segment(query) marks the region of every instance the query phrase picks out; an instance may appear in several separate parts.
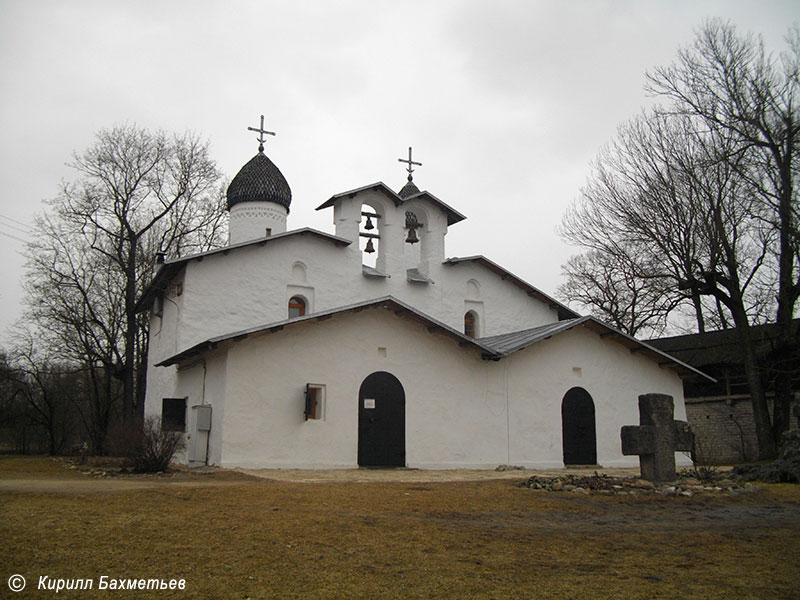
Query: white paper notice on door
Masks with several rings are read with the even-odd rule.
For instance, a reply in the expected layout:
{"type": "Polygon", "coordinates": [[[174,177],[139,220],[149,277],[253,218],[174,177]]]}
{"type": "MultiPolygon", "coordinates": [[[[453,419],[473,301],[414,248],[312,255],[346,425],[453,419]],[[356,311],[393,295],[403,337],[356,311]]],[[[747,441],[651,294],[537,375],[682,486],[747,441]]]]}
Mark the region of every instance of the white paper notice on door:
{"type": "Polygon", "coordinates": [[[365,398],[363,401],[364,405],[363,403],[365,409],[374,409],[375,407],[375,399],[369,399],[365,398]]]}

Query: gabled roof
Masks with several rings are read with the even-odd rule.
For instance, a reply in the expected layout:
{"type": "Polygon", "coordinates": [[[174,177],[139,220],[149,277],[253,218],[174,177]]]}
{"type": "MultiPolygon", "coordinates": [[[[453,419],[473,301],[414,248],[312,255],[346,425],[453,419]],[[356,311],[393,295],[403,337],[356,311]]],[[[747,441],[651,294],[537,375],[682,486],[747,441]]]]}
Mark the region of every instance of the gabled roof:
{"type": "Polygon", "coordinates": [[[439,332],[449,337],[462,346],[480,351],[483,359],[499,360],[539,342],[579,326],[585,327],[597,333],[603,338],[612,337],[614,341],[628,347],[631,352],[644,352],[661,365],[674,368],[680,373],[690,372],[714,380],[698,370],[593,318],[588,316],[501,335],[474,339],[403,302],[390,295],[291,319],[283,320],[210,338],[160,362],[155,366],[171,366],[218,347],[222,343],[229,341],[240,341],[253,335],[278,332],[301,323],[326,320],[334,315],[379,308],[418,322],[427,328],[430,333],[439,332]]]}
{"type": "Polygon", "coordinates": [[[479,338],[482,343],[492,348],[500,356],[505,356],[570,329],[584,322],[589,317],[583,317],[574,319],[560,321],[533,328],[498,335],[479,338]]]}
{"type": "Polygon", "coordinates": [[[584,327],[598,334],[602,338],[607,338],[626,347],[633,353],[641,353],[663,366],[674,368],[681,374],[692,374],[699,375],[714,382],[714,379],[688,364],[679,360],[604,323],[590,316],[585,316],[574,319],[565,320],[529,329],[477,339],[480,343],[492,349],[497,358],[502,358],[549,338],[577,327],[584,327]]]}
{"type": "Polygon", "coordinates": [[[426,326],[431,333],[438,331],[454,339],[461,345],[468,346],[480,351],[485,355],[493,355],[492,350],[480,342],[421,312],[409,305],[391,296],[386,296],[374,299],[303,316],[262,325],[239,331],[210,338],[186,350],[172,356],[156,364],[156,366],[170,366],[209,350],[216,348],[219,344],[230,340],[239,341],[253,335],[264,333],[274,333],[301,323],[325,320],[335,315],[350,312],[360,312],[367,309],[379,308],[393,312],[397,315],[412,319],[426,326]]]}
{"type": "MultiPolygon", "coordinates": [[[[701,368],[719,365],[741,366],[744,362],[744,354],[738,331],[732,328],[650,340],[646,342],[659,349],[672,354],[691,364],[701,368]]],[[[774,352],[778,333],[778,325],[774,323],[750,326],[750,335],[758,358],[768,363],[775,359],[770,355],[774,352]]],[[[792,330],[796,337],[800,326],[800,319],[793,319],[792,330]]],[[[799,356],[794,360],[800,360],[799,356]]]]}
{"type": "Polygon", "coordinates": [[[362,192],[369,191],[374,191],[382,193],[394,202],[396,206],[403,203],[403,199],[388,186],[384,183],[379,181],[371,184],[336,194],[330,198],[315,209],[320,210],[327,208],[332,207],[338,199],[347,197],[351,198],[362,192]]]}
{"type": "Polygon", "coordinates": [[[426,200],[438,206],[448,216],[448,226],[466,219],[466,217],[427,191],[423,191],[405,198],[405,203],[415,199],[426,200]]]}
{"type": "Polygon", "coordinates": [[[481,255],[449,258],[444,261],[444,264],[456,265],[463,263],[471,262],[479,264],[499,275],[502,279],[511,281],[515,285],[526,292],[529,296],[534,297],[545,303],[551,308],[556,310],[560,320],[570,319],[579,317],[580,315],[563,304],[531,285],[496,263],[481,255]]]}
{"type": "Polygon", "coordinates": [[[382,193],[394,202],[395,206],[399,206],[404,203],[413,199],[427,200],[442,210],[447,216],[448,222],[448,226],[466,219],[466,217],[451,207],[428,192],[424,191],[417,193],[404,199],[383,182],[377,182],[371,184],[337,194],[333,196],[325,202],[315,209],[318,210],[324,209],[333,206],[338,199],[347,197],[351,198],[362,192],[369,191],[374,191],[382,193]]]}
{"type": "Polygon", "coordinates": [[[202,261],[206,257],[221,253],[225,254],[246,247],[257,245],[263,246],[270,243],[299,236],[311,236],[332,243],[337,246],[348,246],[352,241],[334,235],[310,228],[301,228],[301,229],[280,233],[235,244],[201,253],[198,253],[167,261],[161,265],[155,276],[142,295],[136,305],[136,311],[140,312],[150,307],[157,293],[164,291],[169,283],[189,261],[194,260],[202,261]]]}

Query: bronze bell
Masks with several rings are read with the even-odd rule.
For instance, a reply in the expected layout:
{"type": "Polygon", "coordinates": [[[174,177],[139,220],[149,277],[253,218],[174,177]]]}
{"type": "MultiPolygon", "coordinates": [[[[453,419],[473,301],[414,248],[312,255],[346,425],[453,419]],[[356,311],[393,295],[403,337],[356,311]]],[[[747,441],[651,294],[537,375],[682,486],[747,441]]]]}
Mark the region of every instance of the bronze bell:
{"type": "Polygon", "coordinates": [[[367,216],[367,221],[364,228],[366,230],[371,230],[375,228],[373,222],[372,224],[371,217],[369,216],[367,216]]]}
{"type": "Polygon", "coordinates": [[[374,253],[375,251],[372,238],[368,238],[368,240],[364,251],[367,253],[374,253]]]}
{"type": "Polygon", "coordinates": [[[406,241],[407,243],[412,244],[419,242],[415,228],[410,228],[409,231],[406,241]]]}

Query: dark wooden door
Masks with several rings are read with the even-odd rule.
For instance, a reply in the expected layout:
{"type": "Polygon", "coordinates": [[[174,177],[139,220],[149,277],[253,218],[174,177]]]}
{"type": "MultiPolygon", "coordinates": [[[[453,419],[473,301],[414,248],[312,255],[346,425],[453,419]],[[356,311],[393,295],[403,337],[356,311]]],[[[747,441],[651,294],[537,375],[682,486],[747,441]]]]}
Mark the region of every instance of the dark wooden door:
{"type": "Polygon", "coordinates": [[[388,372],[375,372],[368,376],[359,388],[358,466],[391,467],[405,467],[405,397],[402,385],[398,379],[388,372]]]}
{"type": "Polygon", "coordinates": [[[584,388],[576,387],[569,390],[564,397],[562,403],[562,434],[564,465],[597,465],[595,418],[595,407],[590,394],[584,388]]]}

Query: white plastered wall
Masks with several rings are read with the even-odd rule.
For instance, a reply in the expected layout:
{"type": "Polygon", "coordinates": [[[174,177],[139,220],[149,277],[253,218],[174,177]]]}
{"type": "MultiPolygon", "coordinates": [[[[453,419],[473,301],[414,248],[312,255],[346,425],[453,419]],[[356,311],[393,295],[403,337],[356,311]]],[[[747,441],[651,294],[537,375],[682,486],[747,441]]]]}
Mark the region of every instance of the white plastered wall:
{"type": "Polygon", "coordinates": [[[164,318],[158,319],[163,332],[151,337],[152,361],[159,362],[206,339],[288,318],[287,303],[293,293],[298,293],[311,300],[314,313],[379,297],[391,295],[458,330],[462,330],[468,280],[476,280],[480,283],[482,309],[480,335],[494,335],[558,321],[556,311],[479,264],[439,265],[429,273],[435,284],[409,283],[403,273],[388,279],[373,279],[362,276],[360,257],[344,247],[307,235],[248,246],[186,262],[180,310],[165,302],[164,318]],[[306,268],[306,279],[300,287],[293,279],[293,266],[300,261],[306,268]]]}
{"type": "Polygon", "coordinates": [[[599,463],[605,466],[637,465],[637,457],[621,456],[619,434],[621,426],[638,424],[638,394],[656,392],[667,393],[675,397],[677,419],[685,418],[680,380],[676,374],[590,331],[578,327],[497,362],[481,360],[479,351],[461,346],[445,335],[383,309],[373,308],[357,313],[344,313],[320,322],[314,320],[227,344],[227,358],[219,349],[209,354],[206,396],[215,395],[210,459],[216,464],[260,468],[344,468],[357,466],[358,388],[370,373],[387,370],[399,379],[406,394],[406,457],[408,466],[422,468],[493,468],[500,464],[517,464],[532,468],[559,468],[563,466],[561,439],[561,402],[567,390],[577,385],[588,390],[595,402],[599,463]],[[306,382],[325,385],[324,421],[303,421],[303,394],[306,382]]]}
{"type": "MultiPolygon", "coordinates": [[[[564,396],[572,387],[582,387],[591,395],[595,408],[595,415],[598,465],[609,467],[638,465],[638,457],[621,455],[620,429],[623,425],[639,425],[638,396],[647,393],[660,393],[672,395],[675,405],[675,419],[686,420],[681,378],[672,370],[661,366],[639,353],[633,354],[625,347],[580,326],[513,354],[497,366],[507,368],[510,402],[510,463],[533,468],[563,467],[561,404],[564,396]]],[[[681,465],[689,463],[681,453],[675,456],[681,465]]]]}
{"type": "Polygon", "coordinates": [[[461,348],[451,339],[383,309],[370,309],[357,313],[345,313],[321,322],[312,321],[288,327],[277,333],[254,336],[229,346],[228,360],[222,465],[229,466],[288,468],[357,467],[358,391],[363,380],[374,371],[389,371],[401,381],[406,395],[406,444],[408,466],[427,466],[435,461],[452,466],[496,466],[496,435],[486,435],[491,428],[503,427],[504,417],[498,416],[493,423],[487,422],[485,400],[480,392],[486,366],[477,351],[461,348]],[[306,382],[325,385],[324,421],[303,420],[303,394],[306,382]]]}

